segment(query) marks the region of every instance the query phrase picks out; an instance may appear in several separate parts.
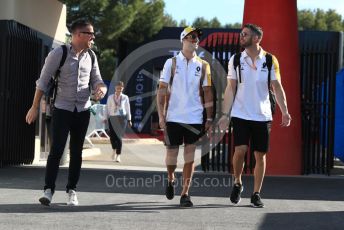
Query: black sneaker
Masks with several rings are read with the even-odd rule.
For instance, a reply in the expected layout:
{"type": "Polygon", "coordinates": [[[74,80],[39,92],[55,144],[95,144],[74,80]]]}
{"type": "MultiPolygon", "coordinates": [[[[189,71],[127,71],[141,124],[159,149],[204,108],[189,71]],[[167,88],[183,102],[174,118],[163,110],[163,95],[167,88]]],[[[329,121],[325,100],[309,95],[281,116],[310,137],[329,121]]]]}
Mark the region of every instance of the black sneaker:
{"type": "Polygon", "coordinates": [[[230,199],[233,204],[238,204],[241,200],[241,194],[243,190],[243,186],[239,183],[235,183],[230,196],[230,199]]]}
{"type": "Polygon", "coordinates": [[[251,203],[252,207],[258,208],[262,208],[264,207],[264,203],[261,200],[260,194],[259,192],[255,192],[251,197],[251,203]]]}
{"type": "Polygon", "coordinates": [[[175,192],[175,188],[174,187],[175,183],[174,181],[170,182],[172,181],[168,181],[165,193],[166,197],[168,200],[172,200],[174,197],[175,192]]]}
{"type": "Polygon", "coordinates": [[[192,203],[189,195],[185,194],[181,196],[180,201],[180,207],[193,207],[193,203],[192,203]]]}

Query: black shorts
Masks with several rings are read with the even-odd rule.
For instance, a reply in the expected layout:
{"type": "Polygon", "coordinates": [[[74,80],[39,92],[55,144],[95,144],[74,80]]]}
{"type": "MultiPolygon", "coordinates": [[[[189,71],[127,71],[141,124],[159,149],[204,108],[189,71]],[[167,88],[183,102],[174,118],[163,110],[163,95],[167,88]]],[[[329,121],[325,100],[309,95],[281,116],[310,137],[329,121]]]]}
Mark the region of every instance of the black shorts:
{"type": "Polygon", "coordinates": [[[187,124],[172,122],[167,122],[165,131],[164,135],[165,139],[165,145],[168,146],[178,146],[183,144],[195,144],[199,139],[202,133],[202,129],[203,125],[201,124],[187,124]]]}
{"type": "Polygon", "coordinates": [[[269,145],[271,126],[271,121],[256,121],[246,120],[234,117],[231,119],[233,126],[234,144],[235,146],[246,145],[250,145],[251,150],[261,152],[267,153],[269,150],[269,145]]]}

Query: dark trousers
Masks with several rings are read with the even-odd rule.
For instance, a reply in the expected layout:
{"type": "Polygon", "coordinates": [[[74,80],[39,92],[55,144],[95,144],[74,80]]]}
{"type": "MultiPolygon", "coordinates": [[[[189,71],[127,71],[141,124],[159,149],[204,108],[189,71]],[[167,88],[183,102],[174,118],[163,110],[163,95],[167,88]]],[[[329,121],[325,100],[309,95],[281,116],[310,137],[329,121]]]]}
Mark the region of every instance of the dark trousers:
{"type": "Polygon", "coordinates": [[[68,136],[68,133],[70,133],[70,158],[69,167],[68,182],[66,188],[67,193],[71,189],[75,190],[77,183],[79,179],[81,166],[82,162],[82,153],[83,145],[89,122],[90,117],[90,113],[88,110],[83,112],[77,112],[76,109],[72,112],[65,110],[55,108],[53,113],[52,122],[52,140],[50,152],[48,158],[46,167],[45,184],[44,189],[50,188],[54,193],[55,187],[55,183],[57,176],[59,168],[59,163],[65,147],[68,136]]]}
{"type": "Polygon", "coordinates": [[[108,121],[110,133],[110,142],[111,140],[112,149],[116,149],[116,154],[121,154],[122,146],[122,139],[125,132],[127,126],[127,122],[126,117],[122,116],[110,116],[109,120],[108,121]]]}

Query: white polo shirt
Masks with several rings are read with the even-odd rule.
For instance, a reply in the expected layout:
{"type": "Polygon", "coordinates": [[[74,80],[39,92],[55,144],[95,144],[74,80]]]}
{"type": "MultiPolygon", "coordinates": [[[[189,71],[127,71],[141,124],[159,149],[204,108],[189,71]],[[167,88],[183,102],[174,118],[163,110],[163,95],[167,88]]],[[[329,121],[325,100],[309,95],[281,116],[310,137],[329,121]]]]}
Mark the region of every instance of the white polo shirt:
{"type": "MultiPolygon", "coordinates": [[[[176,58],[176,67],[171,90],[171,94],[166,119],[169,122],[175,122],[189,124],[202,124],[203,118],[203,106],[201,102],[199,86],[202,73],[202,59],[195,55],[189,62],[180,51],[176,58]]],[[[159,81],[169,84],[171,76],[172,59],[171,58],[166,61],[159,81]]],[[[211,86],[211,79],[210,66],[206,61],[206,74],[202,86],[211,86]]]]}
{"type": "MultiPolygon", "coordinates": [[[[268,70],[266,64],[266,59],[265,55],[266,53],[262,48],[256,61],[256,70],[253,66],[252,60],[244,50],[241,54],[240,62],[241,68],[241,83],[239,83],[239,72],[234,70],[233,62],[234,60],[234,54],[231,58],[228,65],[228,74],[227,78],[230,79],[237,80],[237,90],[231,112],[231,117],[235,117],[247,120],[260,121],[271,121],[272,119],[271,107],[269,98],[268,83],[268,70]]],[[[280,79],[279,63],[274,55],[272,58],[271,81],[280,79]]]]}

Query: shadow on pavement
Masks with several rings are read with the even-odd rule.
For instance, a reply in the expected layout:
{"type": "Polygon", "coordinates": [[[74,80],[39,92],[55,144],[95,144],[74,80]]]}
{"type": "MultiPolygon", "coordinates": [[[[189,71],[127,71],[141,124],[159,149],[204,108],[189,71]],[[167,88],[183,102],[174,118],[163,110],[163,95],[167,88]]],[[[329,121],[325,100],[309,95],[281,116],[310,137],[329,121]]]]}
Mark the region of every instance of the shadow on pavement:
{"type": "Polygon", "coordinates": [[[269,213],[265,214],[264,218],[261,224],[258,229],[261,230],[267,230],[286,229],[286,226],[291,226],[292,222],[292,230],[300,230],[327,229],[336,230],[343,229],[343,221],[344,211],[330,211],[328,212],[307,212],[285,213],[269,213]]]}
{"type": "MultiPolygon", "coordinates": [[[[77,190],[84,192],[117,193],[134,194],[154,194],[164,196],[167,180],[167,176],[166,172],[148,171],[120,170],[94,169],[82,169],[80,179],[77,190]]],[[[343,191],[344,185],[344,178],[335,178],[327,177],[313,178],[304,176],[296,177],[273,177],[265,177],[261,196],[265,199],[315,200],[334,201],[344,201],[344,195],[343,191]]],[[[8,167],[0,169],[0,188],[5,189],[23,189],[42,190],[44,181],[45,168],[23,167],[8,167]]],[[[227,174],[205,173],[199,172],[194,174],[193,183],[189,193],[193,196],[220,197],[229,197],[231,191],[232,181],[231,175],[227,174]]],[[[253,188],[253,176],[243,176],[244,191],[241,197],[250,198],[253,188]]],[[[62,168],[59,173],[56,185],[56,190],[64,190],[67,181],[68,173],[68,169],[62,168]]],[[[180,195],[182,182],[181,173],[176,173],[177,180],[176,195],[180,195]]]]}
{"type": "MultiPolygon", "coordinates": [[[[175,209],[177,210],[184,209],[179,207],[179,205],[167,205],[161,202],[124,202],[126,203],[112,204],[97,205],[79,206],[75,206],[71,207],[61,203],[55,203],[50,206],[43,206],[39,204],[6,204],[0,205],[0,213],[59,213],[92,212],[129,212],[152,213],[158,213],[163,210],[171,210],[175,209]]],[[[230,205],[206,204],[201,205],[196,205],[190,209],[205,209],[224,208],[228,208],[230,205]]]]}

